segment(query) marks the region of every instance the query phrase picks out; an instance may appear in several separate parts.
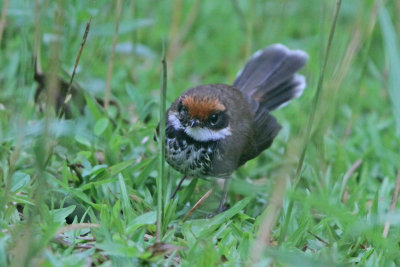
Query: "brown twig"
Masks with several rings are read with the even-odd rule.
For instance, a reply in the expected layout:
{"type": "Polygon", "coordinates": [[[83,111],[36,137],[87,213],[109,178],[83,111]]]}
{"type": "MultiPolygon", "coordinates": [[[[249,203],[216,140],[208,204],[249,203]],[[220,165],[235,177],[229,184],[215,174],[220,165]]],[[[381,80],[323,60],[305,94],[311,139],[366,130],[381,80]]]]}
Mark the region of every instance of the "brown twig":
{"type": "MultiPolygon", "coordinates": [[[[304,162],[308,146],[310,142],[314,120],[316,115],[317,107],[320,101],[321,93],[323,90],[324,84],[324,80],[326,68],[330,53],[337,22],[341,4],[341,0],[337,0],[336,5],[333,16],[331,25],[327,44],[325,48],[325,52],[323,57],[321,70],[319,76],[317,85],[316,92],[313,99],[312,106],[309,118],[306,126],[304,140],[302,147],[300,156],[294,179],[292,188],[295,189],[297,185],[300,180],[304,162]]],[[[286,213],[285,217],[285,221],[281,231],[279,239],[279,244],[283,241],[286,235],[288,225],[291,215],[293,209],[294,201],[290,200],[286,213]]]]}
{"type": "Polygon", "coordinates": [[[308,249],[309,250],[313,253],[316,253],[316,250],[313,249],[306,244],[302,247],[302,251],[304,252],[308,249]]]}
{"type": "Polygon", "coordinates": [[[332,80],[334,84],[333,85],[334,89],[333,90],[337,93],[344,80],[347,76],[352,65],[362,46],[363,39],[361,30],[362,24],[360,21],[356,26],[354,30],[350,41],[345,53],[343,57],[340,65],[334,71],[332,80]]]}
{"type": "Polygon", "coordinates": [[[196,0],[195,2],[186,16],[184,23],[182,23],[182,27],[178,26],[181,18],[182,1],[180,0],[178,1],[174,1],[174,6],[171,26],[170,33],[170,43],[168,47],[167,58],[168,63],[170,64],[182,49],[184,41],[186,37],[193,25],[197,18],[199,13],[202,0],[196,0]]]}
{"type": "Polygon", "coordinates": [[[88,241],[95,242],[96,240],[96,238],[95,237],[81,236],[76,236],[76,240],[77,239],[88,241]]]}
{"type": "Polygon", "coordinates": [[[345,189],[346,185],[348,181],[351,176],[355,171],[361,165],[362,161],[361,159],[358,159],[349,169],[345,174],[343,180],[341,189],[342,195],[342,202],[346,202],[344,201],[343,201],[345,189]]]}
{"type": "Polygon", "coordinates": [[[72,246],[72,243],[68,241],[66,241],[62,235],[57,235],[52,239],[55,241],[59,243],[69,247],[72,246]]]}
{"type": "Polygon", "coordinates": [[[176,246],[175,245],[164,242],[157,242],[153,245],[148,247],[146,251],[150,251],[152,253],[152,257],[160,255],[165,255],[168,253],[174,252],[174,251],[186,249],[184,247],[176,246]]]}
{"type": "Polygon", "coordinates": [[[9,1],[8,0],[4,0],[1,14],[0,25],[0,46],[1,44],[2,38],[4,30],[6,23],[6,15],[9,1]]]}
{"type": "Polygon", "coordinates": [[[286,177],[281,177],[276,180],[273,191],[271,198],[270,196],[269,204],[264,212],[264,218],[259,230],[258,236],[254,243],[252,253],[250,259],[249,266],[253,266],[253,263],[257,262],[261,255],[265,247],[269,247],[271,243],[270,241],[271,237],[271,231],[275,224],[281,209],[283,203],[283,199],[285,195],[285,190],[287,179],[286,177]]]}
{"type": "Polygon", "coordinates": [[[71,164],[68,159],[67,157],[66,162],[67,160],[67,166],[73,171],[74,171],[79,180],[80,184],[83,183],[84,180],[82,175],[81,173],[75,164],[71,164]]]}
{"type": "Polygon", "coordinates": [[[245,30],[246,30],[247,20],[246,22],[246,17],[242,9],[241,8],[239,3],[238,0],[231,0],[232,5],[235,11],[238,16],[238,17],[241,22],[241,27],[245,30]]]}
{"type": "MultiPolygon", "coordinates": [[[[49,60],[49,68],[54,71],[49,75],[49,87],[45,113],[43,124],[40,135],[37,139],[38,152],[41,156],[35,157],[34,160],[36,168],[32,175],[31,184],[34,184],[31,194],[31,200],[35,205],[25,205],[29,210],[25,213],[29,216],[26,216],[24,226],[19,233],[20,237],[16,241],[14,245],[16,251],[18,251],[18,257],[11,258],[10,266],[29,266],[33,264],[35,257],[42,251],[36,245],[36,238],[33,233],[35,228],[37,214],[40,214],[40,208],[44,202],[44,196],[47,191],[45,176],[44,174],[48,165],[50,157],[54,152],[56,144],[55,136],[51,133],[50,127],[52,113],[50,108],[55,102],[55,93],[59,87],[59,83],[56,74],[59,69],[59,55],[63,44],[59,39],[51,43],[48,50],[49,60]]],[[[64,1],[59,1],[57,10],[54,17],[52,33],[57,36],[62,36],[64,18],[64,1]]]]}
{"type": "MultiPolygon", "coordinates": [[[[373,41],[372,35],[376,27],[376,23],[378,11],[378,0],[375,0],[368,20],[369,22],[368,27],[364,27],[359,21],[359,29],[363,29],[366,28],[366,33],[365,33],[361,43],[362,49],[362,55],[357,57],[361,58],[361,64],[362,68],[358,80],[358,84],[353,86],[354,88],[358,88],[357,95],[353,95],[354,99],[361,96],[360,95],[363,87],[362,84],[368,68],[368,62],[370,53],[369,52],[371,47],[372,39],[373,41]]],[[[346,128],[344,137],[341,141],[342,146],[343,145],[351,133],[352,129],[353,122],[356,121],[358,114],[353,113],[350,119],[346,128]]]]}
{"type": "Polygon", "coordinates": [[[78,244],[74,245],[74,244],[70,242],[65,240],[65,235],[61,234],[57,234],[53,239],[55,241],[66,246],[71,247],[83,249],[89,249],[94,247],[94,243],[93,242],[82,244],[78,244]]]}
{"type": "Polygon", "coordinates": [[[81,55],[85,44],[87,39],[88,34],[90,29],[90,25],[91,23],[92,17],[90,17],[89,21],[86,26],[85,32],[83,36],[81,45],[75,63],[74,67],[69,84],[64,102],[60,110],[59,119],[61,119],[65,112],[65,109],[70,100],[72,96],[71,92],[72,86],[72,85],[76,71],[76,69],[80,60],[81,55]]]}
{"type": "MultiPolygon", "coordinates": [[[[394,192],[392,196],[392,199],[388,214],[392,213],[394,210],[396,206],[397,201],[400,187],[400,165],[399,167],[396,180],[396,182],[394,192]]],[[[388,219],[385,224],[384,229],[382,235],[385,239],[387,237],[390,227],[390,223],[388,219]]]]}
{"type": "MultiPolygon", "coordinates": [[[[400,14],[400,1],[395,1],[395,6],[396,14],[400,14]]],[[[396,26],[397,35],[400,35],[400,22],[397,18],[396,23],[397,21],[396,26]]]]}
{"type": "Polygon", "coordinates": [[[318,240],[323,243],[327,246],[330,246],[329,242],[326,241],[317,235],[308,230],[309,231],[306,231],[318,240]]]}
{"type": "Polygon", "coordinates": [[[188,13],[182,28],[179,33],[178,38],[180,42],[184,40],[190,31],[200,12],[200,6],[202,2],[202,0],[196,0],[194,4],[192,5],[191,9],[188,13]]]}
{"type": "Polygon", "coordinates": [[[300,176],[302,169],[306,153],[309,142],[311,136],[312,128],[316,112],[316,108],[319,101],[323,86],[324,79],[325,75],[325,71],[329,57],[331,49],[331,45],[333,41],[333,37],[335,32],[337,19],[339,14],[341,4],[341,0],[337,0],[333,18],[327,44],[324,55],[323,62],[320,74],[318,81],[317,88],[312,104],[313,108],[312,108],[306,128],[305,141],[303,145],[302,153],[301,153],[294,181],[294,188],[300,179],[300,176]]]}
{"type": "Polygon", "coordinates": [[[111,52],[108,67],[107,74],[107,78],[105,92],[104,103],[104,107],[106,110],[109,108],[111,89],[111,82],[113,70],[114,57],[115,53],[115,49],[118,39],[119,26],[122,7],[122,5],[121,0],[117,0],[116,5],[116,25],[113,40],[111,52]]]}
{"type": "Polygon", "coordinates": [[[212,191],[212,188],[206,192],[206,194],[201,197],[191,209],[185,216],[182,220],[182,222],[185,222],[189,216],[190,217],[193,213],[193,212],[199,208],[202,204],[211,194],[213,190],[212,191]]]}
{"type": "Polygon", "coordinates": [[[88,228],[99,228],[100,226],[99,224],[87,223],[76,223],[78,224],[73,224],[62,227],[61,227],[57,230],[56,235],[58,235],[64,233],[68,231],[77,230],[88,228]]]}
{"type": "Polygon", "coordinates": [[[142,203],[142,199],[139,197],[133,194],[129,194],[129,197],[135,201],[139,203],[142,203]]]}
{"type": "Polygon", "coordinates": [[[182,5],[182,0],[174,0],[173,2],[173,6],[171,19],[169,37],[170,42],[168,46],[167,55],[167,61],[169,65],[173,57],[174,52],[176,49],[175,47],[180,43],[179,38],[179,23],[181,19],[181,17],[182,11],[181,13],[182,5]]]}
{"type": "Polygon", "coordinates": [[[43,74],[42,68],[41,65],[41,53],[40,44],[41,42],[39,24],[39,0],[35,0],[34,7],[34,50],[36,54],[35,57],[36,60],[35,65],[35,75],[38,74],[43,74]]]}

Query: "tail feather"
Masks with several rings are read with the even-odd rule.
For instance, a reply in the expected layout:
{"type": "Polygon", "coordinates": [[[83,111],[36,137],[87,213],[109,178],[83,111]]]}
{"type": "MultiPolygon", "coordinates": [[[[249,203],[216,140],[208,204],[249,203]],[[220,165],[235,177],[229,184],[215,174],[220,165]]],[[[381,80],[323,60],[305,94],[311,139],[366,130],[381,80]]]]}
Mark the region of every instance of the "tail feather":
{"type": "Polygon", "coordinates": [[[290,80],[286,81],[279,85],[279,90],[275,90],[259,91],[265,93],[258,96],[253,96],[254,99],[260,103],[262,107],[270,111],[280,108],[286,105],[293,99],[301,96],[304,90],[306,85],[305,79],[304,75],[294,74],[290,80]]]}
{"type": "Polygon", "coordinates": [[[270,111],[285,105],[289,101],[301,95],[306,85],[304,76],[295,73],[304,66],[308,60],[308,56],[304,51],[296,50],[290,50],[285,46],[280,44],[276,44],[270,46],[263,50],[257,51],[248,62],[245,67],[238,75],[233,85],[244,93],[250,99],[258,103],[258,105],[270,111]]]}

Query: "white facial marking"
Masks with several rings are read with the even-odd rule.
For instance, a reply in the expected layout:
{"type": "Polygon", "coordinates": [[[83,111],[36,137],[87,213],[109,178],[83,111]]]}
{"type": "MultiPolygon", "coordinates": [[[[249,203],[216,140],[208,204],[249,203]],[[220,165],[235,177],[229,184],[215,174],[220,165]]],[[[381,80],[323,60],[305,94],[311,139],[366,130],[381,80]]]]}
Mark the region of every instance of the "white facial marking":
{"type": "Polygon", "coordinates": [[[231,131],[229,125],[228,127],[218,130],[212,130],[207,128],[197,127],[187,127],[184,132],[194,139],[198,141],[216,141],[224,138],[227,136],[231,135],[231,131]]]}
{"type": "Polygon", "coordinates": [[[184,128],[181,123],[177,116],[177,113],[171,113],[173,114],[169,114],[168,117],[169,122],[173,125],[174,129],[179,130],[179,129],[183,129],[184,128]]]}
{"type": "Polygon", "coordinates": [[[168,115],[168,121],[173,125],[174,129],[179,130],[184,130],[186,134],[187,134],[191,137],[197,141],[216,141],[224,138],[227,136],[231,135],[231,130],[229,126],[225,128],[218,130],[214,130],[206,128],[200,127],[191,127],[189,126],[185,128],[181,123],[177,116],[177,113],[173,113],[168,115]]]}

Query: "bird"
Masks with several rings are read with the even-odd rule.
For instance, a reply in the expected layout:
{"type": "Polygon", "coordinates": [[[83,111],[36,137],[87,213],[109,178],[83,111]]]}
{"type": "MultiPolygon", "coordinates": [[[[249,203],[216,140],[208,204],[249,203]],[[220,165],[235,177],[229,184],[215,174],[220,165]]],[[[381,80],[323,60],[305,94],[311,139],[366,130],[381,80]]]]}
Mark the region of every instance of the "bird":
{"type": "Polygon", "coordinates": [[[184,175],[172,195],[173,198],[186,177],[199,178],[225,178],[223,192],[218,212],[223,210],[227,189],[228,179],[235,170],[271,146],[281,127],[271,112],[286,105],[292,100],[301,96],[306,86],[306,78],[297,72],[307,63],[309,56],[304,50],[291,50],[282,44],[274,44],[254,53],[241,71],[239,71],[232,85],[224,84],[210,84],[195,86],[183,92],[171,105],[166,114],[165,138],[165,157],[168,164],[184,175]]]}

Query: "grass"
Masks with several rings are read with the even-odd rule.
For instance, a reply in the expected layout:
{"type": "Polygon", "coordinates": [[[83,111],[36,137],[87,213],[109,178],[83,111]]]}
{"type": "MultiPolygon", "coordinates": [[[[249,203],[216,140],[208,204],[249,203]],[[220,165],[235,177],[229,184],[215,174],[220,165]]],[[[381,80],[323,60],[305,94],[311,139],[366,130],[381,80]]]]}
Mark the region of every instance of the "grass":
{"type": "Polygon", "coordinates": [[[0,266],[144,266],[148,265],[179,266],[267,266],[395,266],[399,265],[400,210],[396,204],[400,178],[399,89],[397,85],[400,57],[397,36],[400,32],[398,17],[399,5],[394,1],[355,0],[342,2],[324,71],[322,67],[337,1],[252,0],[248,1],[123,1],[119,16],[116,3],[85,1],[3,1],[0,6],[6,6],[5,17],[0,18],[0,177],[0,266]],[[168,200],[181,176],[166,164],[162,180],[162,152],[154,138],[161,111],[186,89],[198,84],[230,83],[253,51],[278,42],[309,52],[310,60],[303,72],[309,83],[303,97],[273,113],[284,127],[272,147],[234,173],[228,192],[229,209],[211,219],[205,217],[217,207],[222,188],[215,180],[187,179],[173,201],[168,200]],[[40,104],[36,103],[33,58],[40,47],[42,68],[49,78],[49,83],[57,85],[57,77],[70,80],[86,26],[91,17],[91,26],[75,73],[69,118],[58,119],[52,98],[42,94],[40,104]],[[107,110],[97,101],[104,98],[106,88],[110,88],[110,102],[107,110]],[[324,76],[318,102],[313,102],[322,70],[324,76]],[[163,78],[163,41],[169,78],[163,78]],[[194,213],[187,217],[191,209],[207,193],[205,199],[194,213]],[[315,115],[308,137],[307,124],[314,111],[315,115]],[[301,156],[304,142],[308,148],[302,161],[301,156]],[[296,169],[300,161],[303,166],[296,179],[296,169]],[[168,84],[165,98],[159,91],[168,84]],[[114,35],[119,20],[118,36],[114,35]]]}

